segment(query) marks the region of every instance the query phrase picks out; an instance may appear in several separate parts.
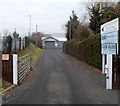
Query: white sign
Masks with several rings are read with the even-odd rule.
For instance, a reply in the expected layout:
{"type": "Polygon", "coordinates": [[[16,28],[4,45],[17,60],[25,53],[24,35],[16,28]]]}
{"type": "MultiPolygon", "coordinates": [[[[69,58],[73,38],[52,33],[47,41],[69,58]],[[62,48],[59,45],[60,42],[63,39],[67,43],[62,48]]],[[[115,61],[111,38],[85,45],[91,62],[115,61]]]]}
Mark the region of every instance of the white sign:
{"type": "Polygon", "coordinates": [[[101,26],[101,34],[107,34],[105,33],[115,32],[116,30],[116,33],[119,29],[119,18],[117,18],[113,20],[106,23],[102,25],[101,26]]]}
{"type": "Polygon", "coordinates": [[[102,52],[101,50],[102,54],[116,54],[117,50],[116,52],[117,48],[116,44],[102,44],[102,52]]]}
{"type": "Polygon", "coordinates": [[[9,54],[2,54],[2,60],[9,60],[9,54]]]}
{"type": "Polygon", "coordinates": [[[118,32],[111,32],[113,33],[105,34],[101,35],[101,44],[106,43],[114,43],[118,44],[118,32]]]}

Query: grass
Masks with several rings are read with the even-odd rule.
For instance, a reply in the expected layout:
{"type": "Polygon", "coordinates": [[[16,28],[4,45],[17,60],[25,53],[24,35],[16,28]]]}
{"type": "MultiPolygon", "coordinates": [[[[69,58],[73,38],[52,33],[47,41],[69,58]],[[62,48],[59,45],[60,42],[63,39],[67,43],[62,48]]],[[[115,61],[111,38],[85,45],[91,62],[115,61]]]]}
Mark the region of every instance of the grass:
{"type": "MultiPolygon", "coordinates": [[[[18,53],[19,58],[20,57],[30,53],[32,58],[32,63],[36,61],[38,57],[42,54],[42,49],[39,48],[33,44],[29,44],[31,45],[27,48],[26,48],[18,53]]],[[[8,82],[1,79],[0,80],[0,92],[11,86],[12,86],[12,84],[8,82]]]]}
{"type": "Polygon", "coordinates": [[[32,44],[27,48],[25,49],[20,52],[19,51],[19,55],[18,53],[19,57],[23,56],[30,53],[32,58],[32,63],[37,60],[37,59],[42,53],[42,49],[39,48],[33,44],[32,44]]]}
{"type": "Polygon", "coordinates": [[[11,86],[12,86],[12,84],[8,82],[1,79],[0,80],[0,92],[11,86]]]}

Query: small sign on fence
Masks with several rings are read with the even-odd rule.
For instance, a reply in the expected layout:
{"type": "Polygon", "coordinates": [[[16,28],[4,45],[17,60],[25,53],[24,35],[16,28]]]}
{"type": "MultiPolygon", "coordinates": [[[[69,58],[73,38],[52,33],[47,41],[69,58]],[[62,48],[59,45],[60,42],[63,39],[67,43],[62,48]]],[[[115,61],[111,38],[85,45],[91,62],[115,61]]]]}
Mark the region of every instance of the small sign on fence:
{"type": "Polygon", "coordinates": [[[9,54],[2,54],[2,60],[9,60],[9,54]]]}

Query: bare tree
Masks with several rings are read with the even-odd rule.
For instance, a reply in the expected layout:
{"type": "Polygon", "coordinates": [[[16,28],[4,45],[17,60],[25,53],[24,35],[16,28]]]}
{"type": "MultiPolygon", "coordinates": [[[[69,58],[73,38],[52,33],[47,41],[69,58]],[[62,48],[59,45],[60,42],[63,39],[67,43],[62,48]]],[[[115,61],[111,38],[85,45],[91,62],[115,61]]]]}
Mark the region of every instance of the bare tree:
{"type": "Polygon", "coordinates": [[[5,37],[8,36],[9,32],[8,29],[5,29],[3,32],[3,34],[5,37]]]}

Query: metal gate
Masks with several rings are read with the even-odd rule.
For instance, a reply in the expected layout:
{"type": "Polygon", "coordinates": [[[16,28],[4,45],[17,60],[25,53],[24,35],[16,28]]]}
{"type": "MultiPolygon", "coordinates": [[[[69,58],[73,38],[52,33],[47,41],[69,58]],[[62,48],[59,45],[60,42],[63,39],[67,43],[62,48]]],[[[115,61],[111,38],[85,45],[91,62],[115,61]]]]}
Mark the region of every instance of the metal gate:
{"type": "Polygon", "coordinates": [[[2,59],[2,79],[9,82],[13,83],[13,56],[8,54],[5,54],[3,55],[7,55],[8,59],[2,59]]]}
{"type": "Polygon", "coordinates": [[[28,54],[24,56],[18,58],[18,84],[20,84],[27,75],[29,72],[31,68],[31,54],[28,54]]]}
{"type": "Polygon", "coordinates": [[[116,89],[116,88],[120,89],[120,55],[116,55],[118,56],[114,56],[113,61],[113,88],[116,89]]]}

